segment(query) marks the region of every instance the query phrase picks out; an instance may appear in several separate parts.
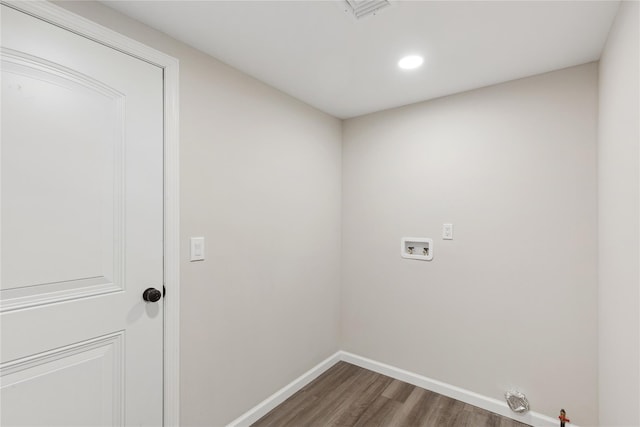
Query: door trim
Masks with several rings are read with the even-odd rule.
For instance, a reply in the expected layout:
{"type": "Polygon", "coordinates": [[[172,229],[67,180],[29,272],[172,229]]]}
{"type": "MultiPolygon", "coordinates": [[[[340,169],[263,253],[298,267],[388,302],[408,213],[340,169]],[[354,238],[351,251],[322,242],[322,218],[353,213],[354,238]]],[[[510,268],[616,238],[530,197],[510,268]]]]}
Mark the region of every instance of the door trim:
{"type": "Polygon", "coordinates": [[[179,426],[179,351],[180,333],[179,326],[180,296],[179,193],[179,61],[172,57],[71,12],[61,7],[45,1],[30,1],[2,0],[1,3],[97,42],[160,67],[164,70],[164,272],[166,292],[164,304],[164,383],[163,422],[164,426],[179,426]]]}

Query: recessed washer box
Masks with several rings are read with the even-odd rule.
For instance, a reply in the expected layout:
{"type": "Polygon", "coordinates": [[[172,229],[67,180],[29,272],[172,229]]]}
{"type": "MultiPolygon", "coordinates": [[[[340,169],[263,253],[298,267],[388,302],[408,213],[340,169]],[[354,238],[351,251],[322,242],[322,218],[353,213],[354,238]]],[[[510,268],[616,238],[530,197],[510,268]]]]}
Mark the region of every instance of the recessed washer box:
{"type": "Polygon", "coordinates": [[[401,240],[401,257],[409,259],[430,261],[433,257],[433,241],[431,238],[413,237],[403,237],[401,240]]]}

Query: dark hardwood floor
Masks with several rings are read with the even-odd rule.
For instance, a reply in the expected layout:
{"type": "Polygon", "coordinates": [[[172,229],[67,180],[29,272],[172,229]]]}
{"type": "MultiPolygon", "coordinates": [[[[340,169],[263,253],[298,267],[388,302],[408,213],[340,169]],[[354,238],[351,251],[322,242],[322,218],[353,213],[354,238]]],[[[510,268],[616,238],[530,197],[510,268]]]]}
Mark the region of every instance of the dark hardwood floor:
{"type": "Polygon", "coordinates": [[[281,427],[338,426],[342,427],[377,426],[481,427],[485,426],[498,427],[522,427],[526,425],[450,398],[344,362],[339,362],[316,379],[252,425],[252,427],[281,427]]]}

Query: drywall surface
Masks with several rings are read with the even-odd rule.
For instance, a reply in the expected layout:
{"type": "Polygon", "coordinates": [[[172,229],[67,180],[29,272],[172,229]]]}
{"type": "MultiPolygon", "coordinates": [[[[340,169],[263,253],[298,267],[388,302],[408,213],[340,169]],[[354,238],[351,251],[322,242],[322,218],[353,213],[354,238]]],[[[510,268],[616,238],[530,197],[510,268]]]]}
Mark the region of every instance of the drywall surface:
{"type": "Polygon", "coordinates": [[[594,425],[597,421],[597,202],[596,197],[597,65],[593,63],[344,121],[343,130],[343,222],[342,349],[502,401],[504,392],[514,387],[527,394],[533,411],[556,417],[562,406],[577,425],[594,425]],[[429,237],[434,239],[433,261],[419,261],[400,258],[401,237],[429,237]],[[442,223],[454,224],[454,240],[442,240],[442,223]]]}
{"type": "Polygon", "coordinates": [[[341,122],[237,71],[208,56],[99,4],[87,2],[62,2],[62,6],[179,59],[180,63],[181,222],[182,246],[181,284],[181,426],[218,426],[226,424],[338,350],[339,319],[340,237],[341,122]],[[189,263],[189,236],[204,236],[206,240],[206,261],[189,263]]]}
{"type": "Polygon", "coordinates": [[[639,3],[624,1],[621,5],[607,42],[600,62],[599,131],[598,149],[599,219],[599,393],[600,426],[640,426],[640,249],[640,148],[640,56],[639,3]]]}

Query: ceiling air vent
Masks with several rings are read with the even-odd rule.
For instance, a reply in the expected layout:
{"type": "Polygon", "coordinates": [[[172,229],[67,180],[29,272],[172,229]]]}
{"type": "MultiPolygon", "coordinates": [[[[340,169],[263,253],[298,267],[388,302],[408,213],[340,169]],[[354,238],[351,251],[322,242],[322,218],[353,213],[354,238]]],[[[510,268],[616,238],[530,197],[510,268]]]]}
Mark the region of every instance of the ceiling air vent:
{"type": "Polygon", "coordinates": [[[381,9],[386,7],[390,5],[390,2],[387,0],[344,0],[345,11],[353,15],[356,19],[360,19],[370,15],[374,15],[381,9]]]}

